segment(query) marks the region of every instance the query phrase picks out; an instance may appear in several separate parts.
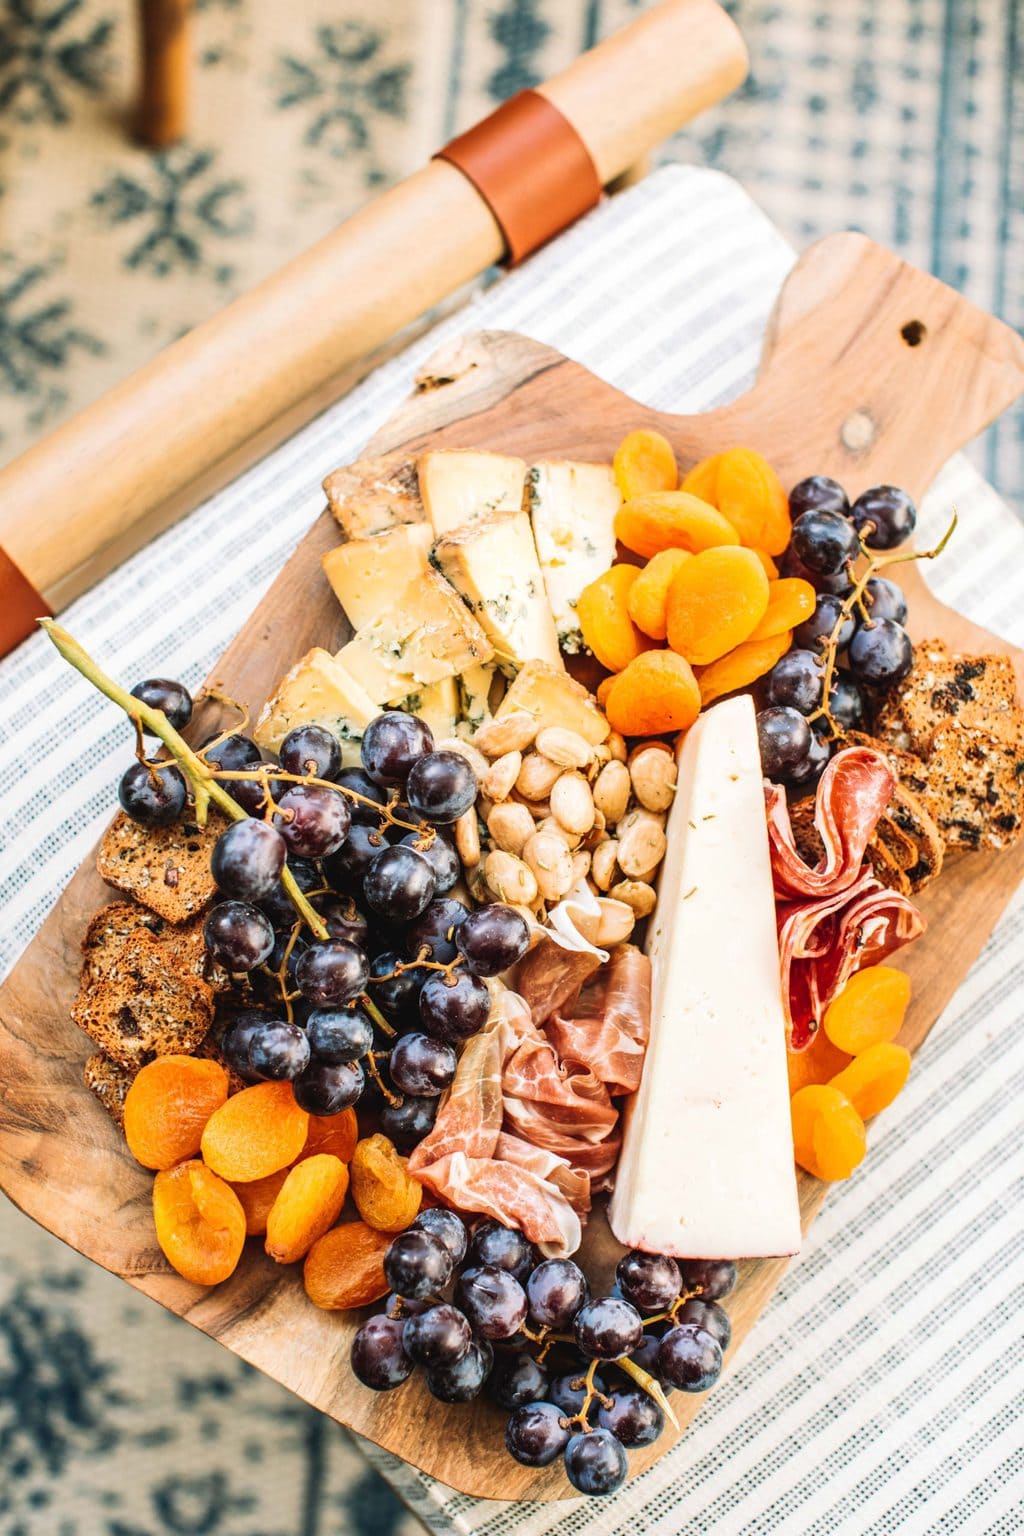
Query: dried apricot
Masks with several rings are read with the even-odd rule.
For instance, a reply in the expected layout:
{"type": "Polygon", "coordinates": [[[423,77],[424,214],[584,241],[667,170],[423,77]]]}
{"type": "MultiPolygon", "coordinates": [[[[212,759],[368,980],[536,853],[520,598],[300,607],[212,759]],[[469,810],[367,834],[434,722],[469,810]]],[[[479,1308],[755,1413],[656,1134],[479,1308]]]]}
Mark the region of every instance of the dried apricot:
{"type": "Polygon", "coordinates": [[[231,1097],[211,1116],[202,1134],[201,1149],[204,1160],[213,1171],[231,1182],[248,1182],[265,1177],[294,1162],[302,1152],[307,1136],[309,1116],[296,1102],[289,1082],[265,1082],[245,1089],[231,1097]]]}
{"type": "Polygon", "coordinates": [[[749,639],[756,642],[792,630],[814,611],[818,595],[809,582],[801,578],[783,578],[769,583],[768,605],[764,615],[749,639]]]}
{"type": "Polygon", "coordinates": [[[831,1085],[809,1085],[799,1090],[791,1099],[791,1110],[795,1158],[798,1164],[816,1177],[831,1181],[847,1178],[863,1159],[866,1151],[866,1140],[863,1121],[846,1095],[831,1085]]]}
{"type": "Polygon", "coordinates": [[[754,547],[753,551],[757,556],[761,563],[769,580],[772,581],[777,580],[780,576],[780,571],[778,566],[770,554],[762,548],[754,547]]]}
{"type": "Polygon", "coordinates": [[[647,559],[668,548],[681,548],[693,553],[719,546],[738,545],[741,541],[735,529],[712,505],[684,491],[654,492],[635,497],[621,506],[615,518],[615,534],[626,548],[647,559]]]}
{"type": "Polygon", "coordinates": [[[215,1285],[228,1278],[236,1268],[243,1249],[246,1233],[245,1213],[232,1188],[199,1161],[187,1161],[169,1170],[157,1172],[153,1190],[153,1208],[158,1244],[169,1262],[186,1280],[203,1285],[215,1285]]]}
{"type": "Polygon", "coordinates": [[[290,1168],[284,1168],[264,1178],[231,1186],[240,1201],[245,1215],[247,1236],[263,1236],[266,1232],[269,1213],[289,1173],[290,1168]]]}
{"type": "Polygon", "coordinates": [[[718,467],[722,454],[714,454],[701,460],[688,471],[680,484],[680,488],[717,507],[717,483],[718,467]]]}
{"type": "Polygon", "coordinates": [[[669,590],[667,607],[668,637],[671,648],[690,662],[703,665],[713,662],[748,639],[767,611],[769,584],[761,564],[751,550],[737,547],[707,549],[686,562],[675,576],[669,590]]]}
{"type": "Polygon", "coordinates": [[[289,1171],[267,1218],[265,1251],[278,1263],[293,1263],[304,1257],[314,1242],[332,1227],[342,1209],[349,1185],[349,1170],[341,1160],[331,1154],[319,1153],[302,1160],[289,1171]]]}
{"type": "Polygon", "coordinates": [[[724,695],[746,687],[768,672],[789,649],[792,637],[791,631],[764,640],[749,640],[737,646],[716,661],[700,669],[698,680],[703,708],[724,695]]]}
{"type": "Polygon", "coordinates": [[[408,1227],[419,1211],[422,1199],[422,1185],[407,1172],[407,1160],[401,1157],[386,1136],[377,1134],[359,1141],[351,1165],[353,1199],[361,1217],[369,1225],[380,1231],[399,1232],[408,1227]]]}
{"type": "Polygon", "coordinates": [[[688,551],[676,548],[661,551],[650,559],[630,588],[627,598],[627,607],[634,624],[650,638],[661,641],[666,639],[667,627],[666,610],[668,590],[672,580],[682,565],[691,557],[688,551]]]}
{"type": "Polygon", "coordinates": [[[787,1051],[787,1065],[790,1095],[794,1095],[803,1087],[813,1084],[826,1084],[847,1065],[851,1058],[830,1041],[823,1029],[819,1029],[806,1049],[798,1051],[787,1051]]]}
{"type": "Polygon", "coordinates": [[[823,1019],[823,1031],[840,1050],[855,1055],[875,1045],[892,1041],[901,1029],[909,1002],[911,990],[909,976],[893,967],[877,964],[856,972],[829,1005],[823,1019]]]}
{"type": "Polygon", "coordinates": [[[328,1310],[342,1310],[364,1306],[386,1294],[389,1287],[384,1275],[383,1260],[392,1239],[390,1234],[377,1231],[362,1221],[350,1221],[332,1229],[314,1243],[304,1262],[304,1283],[307,1294],[315,1305],[328,1310]]]}
{"type": "Polygon", "coordinates": [[[615,564],[583,589],[577,601],[577,614],[585,643],[608,671],[618,672],[651,644],[639,630],[629,616],[628,598],[631,587],[641,574],[638,567],[627,564],[615,564]]]}
{"type": "Polygon", "coordinates": [[[616,450],[613,462],[614,477],[624,500],[649,491],[675,490],[678,484],[678,469],[673,449],[665,437],[654,430],[639,429],[629,433],[616,450]]]}
{"type": "Polygon", "coordinates": [[[602,709],[606,709],[607,699],[608,695],[617,675],[613,673],[609,676],[603,679],[599,684],[596,691],[596,697],[602,709]]]}
{"type": "Polygon", "coordinates": [[[832,1079],[829,1086],[844,1093],[863,1120],[871,1118],[892,1103],[906,1083],[911,1068],[911,1055],[905,1048],[891,1043],[881,1043],[869,1047],[860,1053],[839,1073],[832,1079]]]}
{"type": "Polygon", "coordinates": [[[697,717],[700,707],[700,692],[691,668],[683,658],[668,650],[650,650],[637,657],[614,678],[603,705],[612,729],[623,735],[652,735],[688,729],[697,717]]]}
{"type": "Polygon", "coordinates": [[[124,1104],[124,1131],[129,1148],[136,1159],[145,1167],[159,1170],[168,1169],[199,1152],[203,1130],[210,1117],[228,1099],[228,1075],[219,1063],[186,1055],[166,1055],[142,1067],[129,1087],[124,1104]]]}
{"type": "Polygon", "coordinates": [[[714,504],[735,528],[743,544],[763,548],[771,555],[779,555],[787,548],[791,533],[788,500],[778,476],[765,458],[752,448],[733,448],[720,455],[716,470],[714,504]]]}
{"type": "Polygon", "coordinates": [[[317,1153],[328,1153],[339,1158],[344,1163],[350,1163],[358,1141],[358,1127],[355,1109],[350,1107],[333,1116],[309,1116],[309,1125],[306,1143],[300,1156],[300,1161],[317,1153]]]}

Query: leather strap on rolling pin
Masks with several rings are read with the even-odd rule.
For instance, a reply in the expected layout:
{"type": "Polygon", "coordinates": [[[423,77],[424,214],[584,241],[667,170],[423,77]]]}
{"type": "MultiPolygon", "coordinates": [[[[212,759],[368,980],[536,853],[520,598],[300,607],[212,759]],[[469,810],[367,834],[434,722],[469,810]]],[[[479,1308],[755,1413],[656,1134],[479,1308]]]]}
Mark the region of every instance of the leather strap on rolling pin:
{"type": "Polygon", "coordinates": [[[51,615],[52,611],[45,600],[10,557],[0,547],[0,656],[6,655],[34,631],[38,617],[51,615]]]}
{"type": "Polygon", "coordinates": [[[546,97],[533,90],[524,90],[501,105],[495,112],[437,152],[434,158],[450,162],[468,178],[490,209],[504,236],[507,265],[514,267],[596,205],[603,194],[599,175],[584,141],[566,117],[546,97]]]}

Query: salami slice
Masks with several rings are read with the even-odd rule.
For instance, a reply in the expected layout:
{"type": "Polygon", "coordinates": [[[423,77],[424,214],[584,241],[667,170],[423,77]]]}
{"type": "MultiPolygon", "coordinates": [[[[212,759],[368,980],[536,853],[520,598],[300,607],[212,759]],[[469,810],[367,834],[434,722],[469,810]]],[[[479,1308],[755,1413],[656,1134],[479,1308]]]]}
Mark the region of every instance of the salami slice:
{"type": "Polygon", "coordinates": [[[767,818],[774,884],[777,899],[828,898],[851,887],[860,875],[867,848],[879,820],[889,803],[896,785],[896,777],[886,757],[873,749],[857,746],[838,751],[826,767],[817,789],[814,823],[824,849],[818,864],[810,867],[796,849],[785,793],[778,785],[766,784],[767,818]]]}

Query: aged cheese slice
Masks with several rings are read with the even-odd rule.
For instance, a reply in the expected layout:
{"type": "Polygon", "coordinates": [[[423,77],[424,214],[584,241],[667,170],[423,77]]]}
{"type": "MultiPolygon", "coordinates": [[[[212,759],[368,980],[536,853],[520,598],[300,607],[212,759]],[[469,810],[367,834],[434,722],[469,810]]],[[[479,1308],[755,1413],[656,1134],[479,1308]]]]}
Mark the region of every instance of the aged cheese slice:
{"type": "Polygon", "coordinates": [[[351,540],[324,554],[321,563],[325,574],[354,629],[360,628],[394,605],[397,596],[427,569],[433,536],[430,524],[423,522],[399,525],[366,539],[351,540]]]}
{"type": "Polygon", "coordinates": [[[506,675],[514,675],[527,660],[541,660],[558,667],[561,663],[558,641],[544,586],[528,515],[524,512],[491,513],[439,539],[434,550],[434,561],[473,611],[492,643],[496,660],[506,675]]]}
{"type": "Polygon", "coordinates": [[[679,783],[668,825],[668,849],[647,945],[653,968],[652,1031],[639,1090],[627,1107],[624,1139],[609,1216],[612,1231],[623,1244],[682,1257],[736,1258],[791,1254],[800,1248],[800,1226],[791,1129],[775,912],[754,707],[748,695],[715,705],[690,728],[681,753],[679,783]]]}
{"type": "Polygon", "coordinates": [[[460,698],[458,679],[452,676],[426,687],[401,702],[401,707],[423,719],[430,728],[435,741],[446,740],[454,735],[459,716],[460,698]]]}
{"type": "Polygon", "coordinates": [[[418,463],[419,487],[424,507],[437,537],[494,511],[518,511],[522,509],[526,471],[525,462],[519,459],[476,450],[437,450],[424,453],[418,463]]]}
{"type": "Polygon", "coordinates": [[[374,535],[400,524],[426,521],[426,513],[420,495],[416,461],[403,452],[395,452],[378,457],[366,458],[332,472],[322,483],[331,511],[349,539],[359,539],[374,535]]]}
{"type": "Polygon", "coordinates": [[[582,589],[608,569],[615,561],[616,547],[614,519],[622,500],[610,466],[590,463],[560,461],[539,463],[530,469],[527,481],[527,497],[541,569],[561,648],[570,655],[585,650],[575,607],[582,589]]]}
{"type": "Polygon", "coordinates": [[[495,685],[495,667],[493,662],[472,667],[463,672],[458,678],[459,696],[459,733],[470,736],[492,717],[491,701],[495,685]]]}
{"type": "Polygon", "coordinates": [[[496,719],[515,711],[526,711],[538,720],[538,729],[553,725],[563,726],[581,735],[594,746],[598,746],[608,737],[610,729],[608,722],[593,696],[560,666],[556,667],[544,662],[529,662],[519,672],[495,712],[496,719]]]}
{"type": "Polygon", "coordinates": [[[406,697],[491,658],[494,650],[481,627],[457,593],[435,570],[429,569],[396,597],[392,607],[361,628],[338,653],[338,659],[378,706],[400,704],[406,697]]]}
{"type": "Polygon", "coordinates": [[[281,679],[273,695],[264,706],[253,730],[253,738],[262,750],[277,753],[286,735],[297,726],[312,723],[324,726],[339,738],[346,767],[353,765],[359,760],[359,744],[366,727],[379,711],[376,704],[334,656],[320,648],[313,648],[281,679]]]}

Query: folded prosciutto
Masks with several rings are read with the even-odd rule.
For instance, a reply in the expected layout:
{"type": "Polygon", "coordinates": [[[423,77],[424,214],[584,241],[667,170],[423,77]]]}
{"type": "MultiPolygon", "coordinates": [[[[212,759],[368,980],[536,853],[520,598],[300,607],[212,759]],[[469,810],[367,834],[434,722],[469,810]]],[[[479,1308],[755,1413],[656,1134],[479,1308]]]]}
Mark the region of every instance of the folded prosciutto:
{"type": "Polygon", "coordinates": [[[606,1184],[620,1147],[619,1111],[614,1098],[637,1088],[650,1025],[650,967],[645,955],[622,945],[596,974],[593,956],[571,954],[543,940],[520,967],[522,995],[497,987],[489,1025],[465,1046],[455,1079],[440,1108],[433,1130],[410,1155],[409,1169],[439,1200],[460,1210],[485,1214],[521,1229],[547,1255],[575,1252],[593,1192],[606,1184]]]}
{"type": "Polygon", "coordinates": [[[816,866],[810,866],[796,849],[784,789],[769,783],[765,788],[773,880],[776,899],[783,1000],[786,1013],[789,1049],[802,1050],[811,1043],[826,1007],[856,969],[876,963],[924,932],[924,920],[908,898],[880,884],[864,861],[868,846],[897,782],[888,760],[881,753],[861,746],[838,751],[825,769],[817,789],[814,822],[824,849],[816,866]]]}

